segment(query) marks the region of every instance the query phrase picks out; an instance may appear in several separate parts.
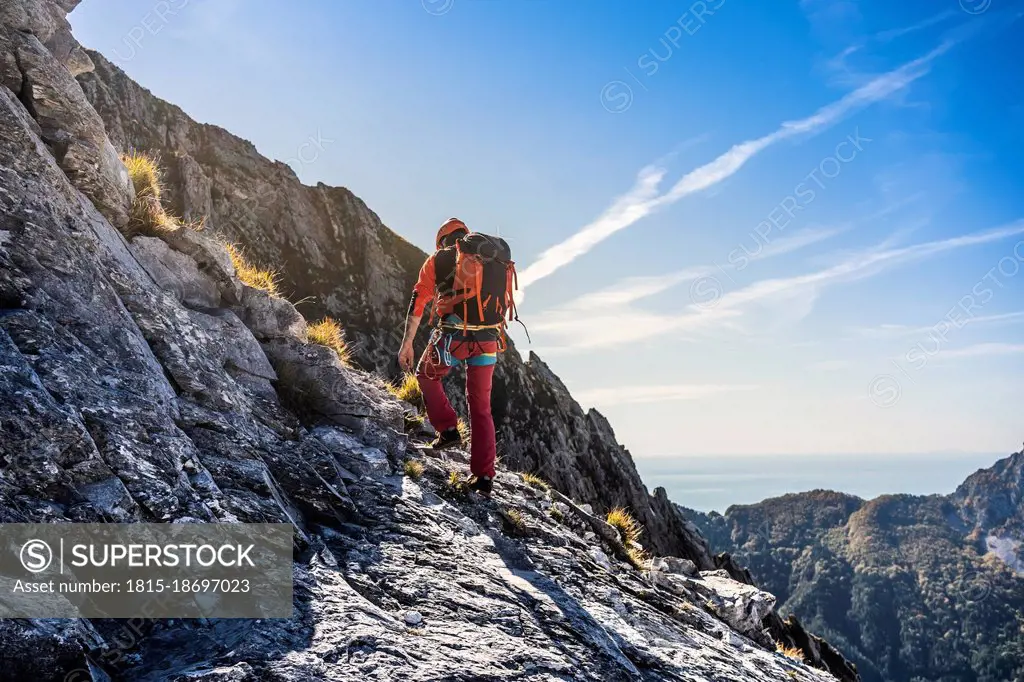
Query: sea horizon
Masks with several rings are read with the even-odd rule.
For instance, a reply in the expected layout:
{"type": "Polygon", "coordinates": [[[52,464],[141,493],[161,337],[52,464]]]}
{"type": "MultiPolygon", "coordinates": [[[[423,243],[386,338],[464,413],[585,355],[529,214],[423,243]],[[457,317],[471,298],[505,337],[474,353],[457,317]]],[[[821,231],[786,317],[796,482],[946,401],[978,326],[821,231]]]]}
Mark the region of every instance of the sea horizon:
{"type": "Polygon", "coordinates": [[[952,493],[966,478],[978,470],[990,467],[1010,454],[987,453],[942,452],[938,453],[749,455],[694,455],[634,457],[637,468],[649,489],[664,487],[672,501],[682,506],[704,512],[725,512],[729,506],[752,504],[787,494],[826,489],[870,499],[887,494],[931,495],[952,493]],[[921,467],[923,459],[929,466],[921,467]]]}

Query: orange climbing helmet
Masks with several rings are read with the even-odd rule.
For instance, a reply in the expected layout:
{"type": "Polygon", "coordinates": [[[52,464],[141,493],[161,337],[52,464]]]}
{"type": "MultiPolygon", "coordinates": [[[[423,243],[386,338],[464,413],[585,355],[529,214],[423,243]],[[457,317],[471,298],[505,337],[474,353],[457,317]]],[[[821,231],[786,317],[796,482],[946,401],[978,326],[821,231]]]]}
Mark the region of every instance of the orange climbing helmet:
{"type": "Polygon", "coordinates": [[[445,238],[452,234],[462,231],[468,233],[469,230],[465,223],[458,218],[452,217],[443,223],[439,229],[436,236],[436,248],[440,249],[445,238]]]}

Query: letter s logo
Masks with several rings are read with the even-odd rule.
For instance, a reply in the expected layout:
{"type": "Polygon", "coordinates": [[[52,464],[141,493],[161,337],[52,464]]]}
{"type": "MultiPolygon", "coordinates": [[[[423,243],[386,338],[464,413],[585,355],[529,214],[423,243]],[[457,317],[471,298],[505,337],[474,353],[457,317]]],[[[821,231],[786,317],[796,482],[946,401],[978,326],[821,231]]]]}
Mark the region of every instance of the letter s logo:
{"type": "Polygon", "coordinates": [[[47,543],[41,540],[33,539],[25,543],[22,548],[20,554],[20,559],[24,568],[30,572],[34,573],[38,573],[47,569],[52,562],[53,555],[51,549],[47,543]]]}

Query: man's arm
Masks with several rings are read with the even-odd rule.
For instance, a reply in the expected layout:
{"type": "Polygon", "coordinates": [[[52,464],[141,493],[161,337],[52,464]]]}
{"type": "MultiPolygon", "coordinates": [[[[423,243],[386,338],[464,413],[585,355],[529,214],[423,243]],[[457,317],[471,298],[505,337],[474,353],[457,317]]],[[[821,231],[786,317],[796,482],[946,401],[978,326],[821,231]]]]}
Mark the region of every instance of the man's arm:
{"type": "Polygon", "coordinates": [[[415,357],[413,344],[416,332],[419,326],[426,306],[434,297],[435,287],[434,256],[430,256],[421,268],[417,282],[414,288],[410,302],[402,344],[399,356],[400,367],[405,371],[412,371],[415,357]]]}
{"type": "Polygon", "coordinates": [[[409,314],[407,318],[405,330],[401,348],[399,355],[399,362],[400,366],[404,371],[411,372],[413,368],[415,357],[413,342],[417,330],[421,321],[422,315],[417,315],[409,314]]]}

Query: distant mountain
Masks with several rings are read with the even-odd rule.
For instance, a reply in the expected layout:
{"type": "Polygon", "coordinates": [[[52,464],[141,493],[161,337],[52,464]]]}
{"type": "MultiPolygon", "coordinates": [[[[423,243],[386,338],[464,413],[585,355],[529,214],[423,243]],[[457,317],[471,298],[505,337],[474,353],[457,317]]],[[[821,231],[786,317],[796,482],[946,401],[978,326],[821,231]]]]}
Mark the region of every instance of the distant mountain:
{"type": "Polygon", "coordinates": [[[1024,677],[1024,450],[968,477],[950,496],[885,495],[871,500],[824,490],[782,496],[755,504],[730,507],[724,515],[685,510],[716,550],[726,550],[749,569],[757,583],[778,597],[781,612],[797,615],[808,628],[823,635],[855,662],[865,682],[1019,682],[1024,677]]]}

